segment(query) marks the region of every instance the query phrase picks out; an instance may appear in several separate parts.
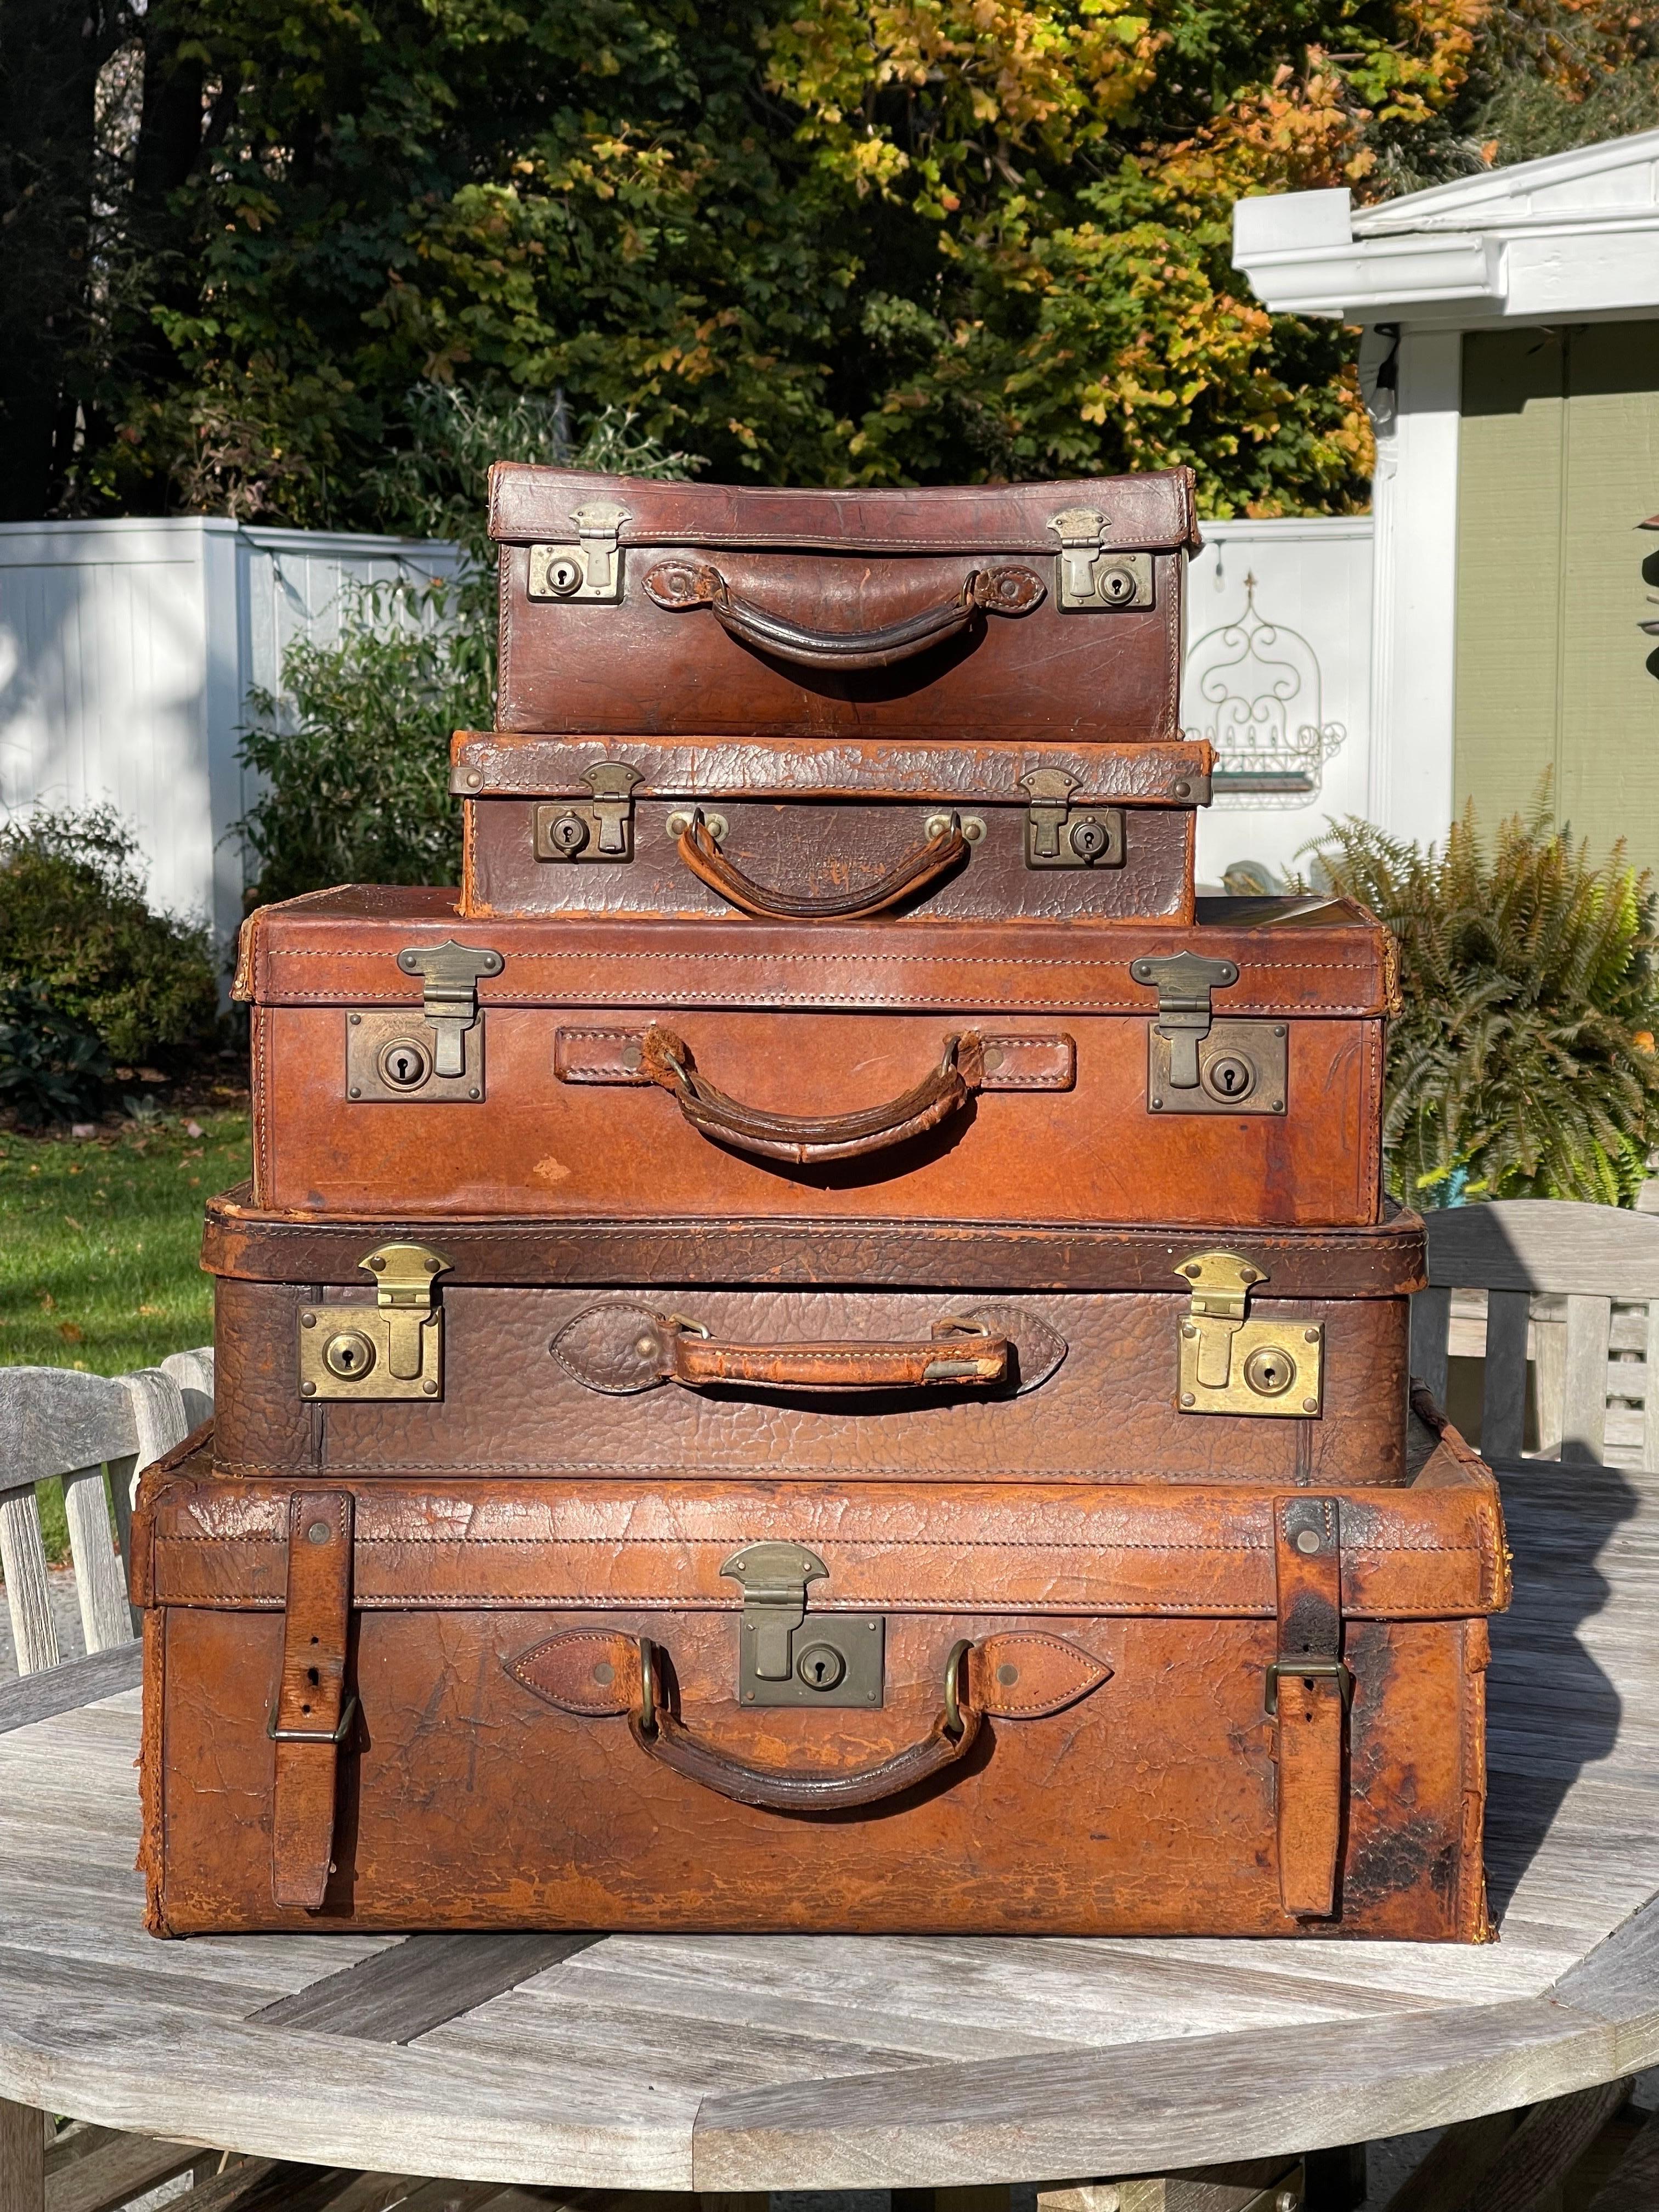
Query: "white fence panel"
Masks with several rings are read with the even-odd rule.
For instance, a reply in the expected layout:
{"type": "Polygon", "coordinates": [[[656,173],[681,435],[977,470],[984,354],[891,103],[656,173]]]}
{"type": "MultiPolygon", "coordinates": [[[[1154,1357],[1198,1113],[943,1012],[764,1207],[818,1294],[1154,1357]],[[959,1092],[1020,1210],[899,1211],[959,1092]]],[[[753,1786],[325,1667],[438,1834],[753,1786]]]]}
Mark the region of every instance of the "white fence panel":
{"type": "Polygon", "coordinates": [[[214,518],[0,525],[0,811],[24,815],[36,808],[113,804],[135,829],[149,865],[149,896],[161,908],[210,920],[218,937],[228,940],[241,915],[243,855],[228,833],[252,796],[238,754],[252,686],[279,691],[283,653],[297,635],[335,641],[345,585],[453,573],[456,549],[438,542],[246,528],[214,518]]]}
{"type": "Polygon", "coordinates": [[[1296,853],[1334,817],[1370,812],[1374,770],[1371,712],[1372,526],[1370,516],[1205,523],[1205,547],[1191,563],[1182,720],[1188,734],[1210,738],[1218,751],[1214,803],[1198,819],[1198,872],[1201,883],[1218,886],[1230,865],[1252,860],[1280,875],[1296,865],[1296,853]]]}

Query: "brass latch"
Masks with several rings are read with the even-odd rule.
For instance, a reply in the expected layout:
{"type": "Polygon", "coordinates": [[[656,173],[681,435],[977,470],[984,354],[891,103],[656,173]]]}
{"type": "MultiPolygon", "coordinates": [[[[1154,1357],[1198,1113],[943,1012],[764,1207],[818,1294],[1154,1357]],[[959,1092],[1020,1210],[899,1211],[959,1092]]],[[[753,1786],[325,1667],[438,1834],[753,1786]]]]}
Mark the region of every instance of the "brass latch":
{"type": "Polygon", "coordinates": [[[1031,869],[1121,866],[1124,857],[1123,817],[1121,809],[1094,806],[1073,807],[1069,804],[1078,781],[1062,769],[1039,768],[1018,779],[1029,799],[1026,818],[1025,861],[1031,869]]]}
{"type": "Polygon", "coordinates": [[[592,796],[587,802],[543,803],[535,810],[534,848],[538,860],[626,862],[634,858],[633,788],[642,779],[641,771],[626,763],[605,762],[594,765],[582,775],[592,796]]]}
{"type": "Polygon", "coordinates": [[[378,1248],[358,1263],[375,1285],[375,1304],[303,1308],[299,1317],[300,1394],[306,1399],[404,1400],[440,1397],[442,1385],[442,1314],[434,1299],[435,1279],[451,1266],[440,1254],[416,1243],[391,1243],[378,1248]]]}
{"type": "Polygon", "coordinates": [[[807,1628],[807,1584],[827,1577],[830,1571],[821,1558],[805,1547],[786,1541],[761,1541],[728,1558],[720,1571],[738,1583],[744,1595],[739,1643],[738,1702],[747,1705],[878,1705],[883,1702],[884,1620],[880,1614],[816,1615],[807,1628]]]}
{"type": "Polygon", "coordinates": [[[612,501],[600,501],[585,503],[572,511],[578,541],[532,544],[529,547],[527,597],[535,601],[617,601],[621,600],[623,558],[619,540],[622,526],[631,519],[629,510],[612,501]]]}
{"type": "Polygon", "coordinates": [[[1048,526],[1060,541],[1059,605],[1063,611],[1150,608],[1154,602],[1152,556],[1146,551],[1116,551],[1102,546],[1107,519],[1098,511],[1079,508],[1065,511],[1049,520],[1048,526]]]}
{"type": "Polygon", "coordinates": [[[423,986],[422,1017],[434,1033],[433,1073],[440,1077],[461,1077],[465,1071],[465,1036],[478,1018],[477,982],[501,972],[504,957],[494,950],[466,947],[452,939],[436,947],[404,949],[397,955],[398,965],[405,973],[420,976],[423,986]]]}
{"type": "Polygon", "coordinates": [[[1136,958],[1129,966],[1133,981],[1156,988],[1158,995],[1157,1033],[1170,1044],[1169,1085],[1176,1089],[1198,1089],[1200,1080],[1198,1044],[1209,1035],[1212,1019],[1212,991],[1236,984],[1239,972],[1236,963],[1185,951],[1171,956],[1136,958]]]}
{"type": "Polygon", "coordinates": [[[1179,1328],[1178,1404],[1182,1412],[1308,1418],[1319,1414],[1322,1407],[1323,1325],[1278,1317],[1270,1321],[1249,1316],[1249,1298],[1255,1285],[1267,1279],[1266,1272],[1236,1253],[1213,1249],[1182,1261],[1176,1272],[1192,1286],[1188,1311],[1179,1328]]]}

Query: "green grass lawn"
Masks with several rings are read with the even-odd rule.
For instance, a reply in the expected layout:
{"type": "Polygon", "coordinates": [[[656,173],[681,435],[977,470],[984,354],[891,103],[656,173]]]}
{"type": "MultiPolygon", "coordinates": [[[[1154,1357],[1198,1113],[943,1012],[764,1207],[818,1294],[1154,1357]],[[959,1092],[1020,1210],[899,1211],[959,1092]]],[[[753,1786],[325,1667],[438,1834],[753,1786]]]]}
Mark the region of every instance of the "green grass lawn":
{"type": "MultiPolygon", "coordinates": [[[[55,1364],[111,1375],[158,1363],[167,1354],[211,1341],[212,1285],[198,1265],[203,1204],[209,1195],[243,1179],[249,1171],[249,1120],[245,1110],[198,1109],[193,1127],[184,1115],[164,1116],[145,1127],[131,1122],[86,1139],[0,1133],[0,1364],[55,1364]]],[[[58,1499],[42,1492],[42,1514],[50,1553],[62,1557],[65,1540],[58,1499]]]]}

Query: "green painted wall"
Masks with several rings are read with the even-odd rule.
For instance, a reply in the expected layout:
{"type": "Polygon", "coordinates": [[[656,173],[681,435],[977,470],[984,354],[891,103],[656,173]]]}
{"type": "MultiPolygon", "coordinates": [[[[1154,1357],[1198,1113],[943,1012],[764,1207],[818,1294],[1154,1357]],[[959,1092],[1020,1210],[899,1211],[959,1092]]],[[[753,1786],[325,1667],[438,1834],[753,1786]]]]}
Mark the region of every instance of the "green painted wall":
{"type": "Polygon", "coordinates": [[[1659,512],[1659,321],[1467,334],[1463,342],[1457,572],[1455,791],[1459,811],[1470,799],[1487,824],[1527,805],[1544,769],[1554,769],[1556,814],[1601,853],[1623,835],[1634,860],[1659,872],[1659,639],[1643,635],[1638,623],[1659,617],[1659,535],[1638,526],[1659,512]]]}

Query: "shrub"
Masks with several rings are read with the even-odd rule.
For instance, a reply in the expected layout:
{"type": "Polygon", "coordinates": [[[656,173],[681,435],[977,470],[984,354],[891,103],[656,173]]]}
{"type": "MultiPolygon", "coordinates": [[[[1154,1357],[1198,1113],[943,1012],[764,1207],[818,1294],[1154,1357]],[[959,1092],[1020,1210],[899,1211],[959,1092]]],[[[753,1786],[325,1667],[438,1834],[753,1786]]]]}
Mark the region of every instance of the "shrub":
{"type": "Polygon", "coordinates": [[[1632,1204],[1659,1133],[1659,985],[1655,975],[1656,898],[1650,878],[1627,865],[1621,842],[1603,866],[1591,865],[1585,845],[1549,828],[1547,787],[1529,814],[1504,820],[1487,850],[1468,810],[1442,847],[1425,850],[1351,818],[1312,847],[1318,877],[1373,909],[1400,943],[1403,1012],[1389,1028],[1385,1141],[1391,1188],[1405,1200],[1446,1205],[1467,1198],[1546,1197],[1632,1204]]]}
{"type": "Polygon", "coordinates": [[[9,1108],[24,1126],[36,1126],[56,1120],[72,1121],[96,1112],[113,1069],[100,1037],[94,1031],[54,1011],[38,983],[18,981],[0,988],[0,1108],[9,1108]]]}
{"type": "Polygon", "coordinates": [[[217,1020],[217,977],[207,927],[155,911],[148,904],[137,837],[112,807],[42,812],[0,830],[0,988],[31,986],[40,1007],[94,1036],[116,1060],[142,1060],[167,1048],[191,1048],[213,1037],[217,1020]]]}
{"type": "Polygon", "coordinates": [[[485,483],[490,462],[506,458],[656,477],[683,477],[700,464],[696,456],[668,452],[634,433],[632,417],[608,409],[594,421],[578,449],[568,440],[562,402],[517,392],[493,401],[430,383],[409,396],[414,442],[380,470],[374,481],[387,526],[459,541],[464,558],[453,581],[359,588],[349,593],[339,644],[328,648],[301,640],[284,656],[284,702],[262,690],[252,695],[255,723],[245,734],[241,757],[263,778],[264,790],[238,828],[259,862],[250,905],[349,881],[445,884],[459,878],[459,813],[447,790],[449,734],[460,726],[488,727],[493,717],[496,622],[494,550],[486,533],[485,483]]]}

